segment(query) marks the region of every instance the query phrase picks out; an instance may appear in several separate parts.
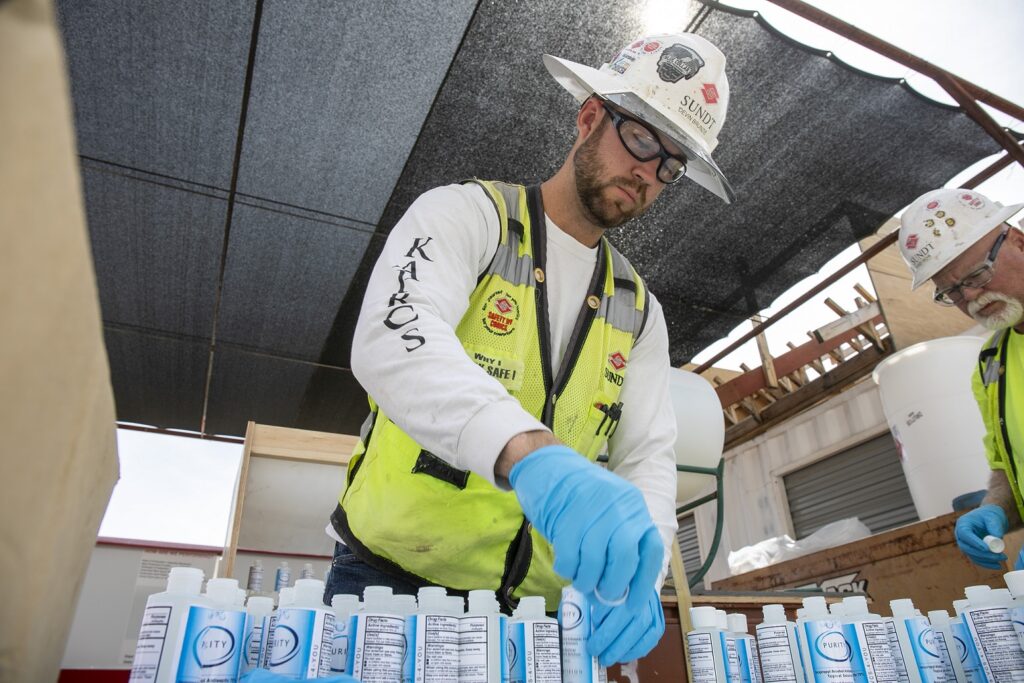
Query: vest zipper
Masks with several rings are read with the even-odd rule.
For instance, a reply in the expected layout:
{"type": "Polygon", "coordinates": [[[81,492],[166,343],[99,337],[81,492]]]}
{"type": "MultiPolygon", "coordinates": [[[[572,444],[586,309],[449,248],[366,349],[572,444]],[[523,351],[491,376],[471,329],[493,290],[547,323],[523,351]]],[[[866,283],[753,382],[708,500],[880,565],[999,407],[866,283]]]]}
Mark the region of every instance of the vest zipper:
{"type": "Polygon", "coordinates": [[[1005,415],[1006,397],[1006,372],[1008,357],[1008,346],[1011,332],[1007,331],[1004,338],[1000,354],[1000,367],[1002,371],[997,381],[998,421],[1005,451],[1010,469],[1015,481],[1017,481],[1017,470],[1010,441],[1005,415]]]}

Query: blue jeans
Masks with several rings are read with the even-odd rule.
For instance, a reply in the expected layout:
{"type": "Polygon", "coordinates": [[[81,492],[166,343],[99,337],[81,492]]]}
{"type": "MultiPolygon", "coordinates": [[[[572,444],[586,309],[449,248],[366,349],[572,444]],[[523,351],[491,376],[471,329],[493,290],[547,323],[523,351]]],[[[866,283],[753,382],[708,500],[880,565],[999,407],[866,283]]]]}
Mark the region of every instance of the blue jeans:
{"type": "Polygon", "coordinates": [[[324,603],[330,605],[332,596],[339,594],[353,594],[362,598],[365,586],[384,586],[391,587],[395,594],[405,594],[416,595],[419,588],[431,584],[423,583],[414,583],[401,577],[397,577],[372,567],[361,560],[344,544],[336,543],[332,563],[325,587],[324,603]]]}

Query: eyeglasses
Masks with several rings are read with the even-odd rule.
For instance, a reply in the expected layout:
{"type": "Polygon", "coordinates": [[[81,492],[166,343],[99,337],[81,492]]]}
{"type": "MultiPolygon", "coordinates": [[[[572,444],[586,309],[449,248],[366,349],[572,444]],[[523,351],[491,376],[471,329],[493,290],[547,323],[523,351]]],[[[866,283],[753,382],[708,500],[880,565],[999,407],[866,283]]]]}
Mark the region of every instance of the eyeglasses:
{"type": "Polygon", "coordinates": [[[623,115],[602,102],[602,105],[611,117],[623,146],[638,161],[648,161],[660,157],[661,160],[656,173],[658,179],[665,184],[675,184],[686,174],[686,158],[672,155],[667,152],[655,133],[644,124],[637,120],[623,115]]]}
{"type": "Polygon", "coordinates": [[[986,259],[982,264],[967,275],[952,285],[940,290],[936,290],[933,297],[935,302],[945,306],[954,306],[963,301],[963,289],[968,288],[974,289],[983,287],[990,283],[994,276],[994,265],[999,251],[1007,235],[1010,226],[1006,226],[997,238],[986,259]]]}

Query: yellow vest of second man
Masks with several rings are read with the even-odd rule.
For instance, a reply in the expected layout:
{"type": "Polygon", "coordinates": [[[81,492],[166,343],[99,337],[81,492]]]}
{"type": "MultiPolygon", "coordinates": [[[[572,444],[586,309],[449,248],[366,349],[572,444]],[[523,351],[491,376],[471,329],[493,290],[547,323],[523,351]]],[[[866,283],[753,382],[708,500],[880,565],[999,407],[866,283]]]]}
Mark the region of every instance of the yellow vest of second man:
{"type": "Polygon", "coordinates": [[[1004,471],[1011,487],[1019,515],[1024,519],[1024,505],[1019,484],[1020,462],[1023,456],[1024,443],[1018,443],[1013,437],[1019,439],[1024,427],[1020,403],[1024,398],[1024,336],[1007,329],[993,334],[986,343],[981,352],[978,365],[972,379],[972,389],[981,410],[986,433],[985,440],[986,455],[992,470],[1000,469],[1004,471]]]}
{"type": "MultiPolygon", "coordinates": [[[[645,323],[647,304],[644,283],[627,260],[602,238],[593,278],[559,370],[551,371],[546,293],[544,283],[546,228],[539,188],[478,180],[499,213],[500,241],[489,268],[481,277],[456,332],[467,354],[516,398],[525,410],[546,424],[565,444],[594,461],[618,423],[623,407],[618,399],[628,366],[630,352],[645,323]]],[[[507,607],[524,595],[544,595],[548,605],[557,605],[562,585],[569,583],[552,571],[553,549],[525,519],[514,492],[499,490],[482,477],[456,468],[422,448],[370,400],[372,412],[349,465],[346,485],[332,518],[332,524],[356,555],[369,564],[399,576],[462,590],[493,589],[507,607]]],[[[423,410],[433,410],[429,396],[423,396],[423,410]]]]}

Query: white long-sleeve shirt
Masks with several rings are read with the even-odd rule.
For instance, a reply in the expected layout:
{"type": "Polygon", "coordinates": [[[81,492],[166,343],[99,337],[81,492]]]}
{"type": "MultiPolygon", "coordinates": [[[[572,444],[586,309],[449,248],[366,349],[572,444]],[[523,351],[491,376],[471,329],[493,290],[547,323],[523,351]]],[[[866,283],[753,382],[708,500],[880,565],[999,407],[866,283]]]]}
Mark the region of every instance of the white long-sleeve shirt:
{"type": "MultiPolygon", "coordinates": [[[[548,428],[527,412],[505,388],[469,358],[454,331],[464,315],[480,275],[485,272],[497,248],[500,229],[495,207],[479,185],[469,184],[435,188],[421,195],[394,227],[370,277],[355,332],[351,362],[354,375],[387,416],[427,450],[460,470],[468,470],[494,483],[494,464],[503,448],[517,433],[548,428]]],[[[677,527],[675,512],[676,477],[674,449],[676,425],[668,391],[668,334],[661,306],[649,292],[649,314],[643,331],[633,348],[619,399],[623,405],[622,420],[608,443],[610,469],[639,487],[668,550],[677,527]]],[[[546,278],[553,371],[557,372],[592,277],[599,249],[581,244],[547,218],[546,278]]]]}

